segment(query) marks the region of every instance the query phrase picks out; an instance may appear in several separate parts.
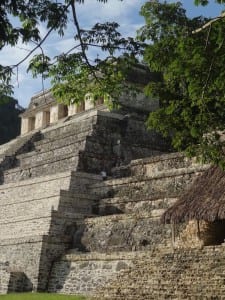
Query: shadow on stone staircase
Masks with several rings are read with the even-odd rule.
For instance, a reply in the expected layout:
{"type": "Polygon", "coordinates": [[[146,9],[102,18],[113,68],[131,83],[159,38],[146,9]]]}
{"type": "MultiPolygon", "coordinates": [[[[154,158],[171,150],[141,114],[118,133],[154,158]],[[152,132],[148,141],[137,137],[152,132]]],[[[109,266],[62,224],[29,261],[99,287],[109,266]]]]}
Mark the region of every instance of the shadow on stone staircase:
{"type": "MultiPolygon", "coordinates": [[[[130,176],[120,178],[114,178],[87,185],[88,194],[95,196],[94,207],[95,215],[84,218],[77,230],[79,238],[74,240],[75,250],[71,249],[54,263],[49,281],[49,292],[55,292],[73,294],[78,293],[92,295],[97,289],[97,298],[105,297],[104,290],[107,283],[123,281],[122,273],[133,269],[138,261],[143,261],[143,265],[148,262],[145,258],[151,259],[153,253],[157,254],[157,249],[164,249],[168,250],[171,246],[171,230],[169,226],[162,225],[159,221],[162,214],[193,181],[196,177],[204,171],[208,166],[200,166],[193,161],[188,160],[179,154],[169,154],[146,159],[134,160],[125,168],[130,171],[125,174],[130,176]]],[[[139,273],[133,283],[142,281],[142,277],[139,273]]],[[[109,298],[114,295],[114,291],[108,288],[109,298]]],[[[131,299],[125,297],[125,287],[121,299],[131,299]]],[[[149,299],[140,297],[135,299],[149,299]]],[[[117,169],[117,177],[119,173],[117,169]]]]}

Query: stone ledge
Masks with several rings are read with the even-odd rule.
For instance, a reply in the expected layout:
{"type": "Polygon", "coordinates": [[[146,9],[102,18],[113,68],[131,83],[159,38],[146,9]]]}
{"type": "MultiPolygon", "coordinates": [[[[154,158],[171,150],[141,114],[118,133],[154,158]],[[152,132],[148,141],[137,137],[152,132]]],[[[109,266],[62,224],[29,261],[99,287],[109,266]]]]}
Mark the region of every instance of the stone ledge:
{"type": "Polygon", "coordinates": [[[64,210],[63,212],[55,210],[50,210],[48,211],[43,211],[38,216],[34,214],[30,215],[28,214],[25,216],[14,217],[13,222],[11,218],[10,219],[4,218],[6,219],[1,219],[0,224],[3,225],[7,225],[32,221],[33,220],[37,221],[46,219],[51,221],[52,223],[52,215],[58,219],[66,219],[64,218],[71,219],[77,219],[81,220],[86,216],[94,216],[92,217],[96,216],[88,213],[81,213],[77,212],[67,211],[64,210]]]}
{"type": "Polygon", "coordinates": [[[130,252],[132,251],[127,252],[123,252],[103,253],[96,252],[86,253],[80,253],[75,250],[70,250],[63,256],[62,256],[61,260],[72,261],[91,261],[93,260],[106,261],[122,259],[130,260],[139,259],[147,256],[146,251],[140,251],[130,252]]]}
{"type": "Polygon", "coordinates": [[[58,194],[55,194],[48,196],[45,195],[45,196],[38,198],[31,198],[25,200],[25,202],[23,198],[21,202],[20,200],[21,200],[20,198],[18,202],[12,202],[3,204],[2,205],[0,200],[0,207],[5,207],[15,205],[20,205],[24,203],[24,204],[27,203],[46,200],[53,198],[59,199],[60,193],[56,193],[58,194]]]}
{"type": "Polygon", "coordinates": [[[184,158],[185,160],[185,156],[183,154],[176,152],[174,153],[172,153],[159,155],[152,157],[143,158],[134,160],[133,159],[130,163],[131,166],[153,163],[161,161],[169,160],[179,158],[184,158]]]}
{"type": "Polygon", "coordinates": [[[68,190],[60,190],[60,196],[66,197],[70,199],[77,199],[77,198],[82,200],[82,199],[94,201],[94,200],[98,200],[98,197],[95,195],[87,193],[75,192],[68,190]]]}
{"type": "Polygon", "coordinates": [[[10,148],[15,148],[13,147],[19,144],[19,148],[21,146],[32,138],[35,134],[39,132],[39,130],[35,130],[33,131],[28,133],[22,136],[18,136],[18,137],[10,141],[9,142],[2,145],[0,145],[0,156],[1,158],[8,155],[7,154],[7,153],[10,148]]]}
{"type": "Polygon", "coordinates": [[[70,241],[68,241],[68,238],[62,237],[59,238],[59,237],[40,234],[36,235],[32,234],[33,235],[13,238],[8,238],[0,239],[0,246],[6,246],[24,244],[39,243],[46,243],[57,244],[61,245],[63,243],[70,243],[70,241]]]}
{"type": "Polygon", "coordinates": [[[173,177],[200,172],[202,172],[209,168],[208,164],[203,166],[199,166],[186,168],[174,169],[168,171],[158,172],[152,176],[132,176],[124,178],[112,179],[110,179],[101,183],[91,185],[90,189],[105,187],[112,186],[118,186],[133,183],[140,183],[143,181],[150,181],[156,179],[160,179],[169,177],[173,177]]]}
{"type": "Polygon", "coordinates": [[[104,216],[97,216],[94,218],[87,218],[84,220],[85,224],[94,224],[92,223],[98,224],[110,222],[126,221],[132,219],[151,219],[154,221],[159,221],[159,217],[160,217],[162,212],[164,212],[164,209],[160,210],[161,213],[156,215],[153,211],[153,215],[150,211],[150,213],[147,212],[146,214],[145,212],[141,213],[119,214],[110,215],[104,216]]]}
{"type": "MultiPolygon", "coordinates": [[[[51,150],[49,149],[45,149],[44,151],[40,150],[35,150],[25,153],[15,156],[19,159],[23,159],[32,158],[33,156],[37,156],[43,154],[41,155],[51,152],[49,153],[53,153],[55,149],[56,150],[71,146],[75,145],[82,142],[86,143],[86,134],[83,138],[79,139],[78,138],[75,142],[65,143],[63,145],[55,147],[56,148],[51,148],[51,150]]],[[[52,141],[48,142],[51,143],[51,142],[52,141]]]]}
{"type": "Polygon", "coordinates": [[[38,220],[49,219],[50,221],[51,217],[51,211],[49,212],[44,212],[45,214],[41,216],[30,215],[22,216],[16,218],[16,216],[12,221],[11,217],[10,219],[4,218],[6,219],[1,219],[0,224],[3,225],[8,225],[18,223],[22,223],[27,221],[38,220]]]}
{"type": "MultiPolygon", "coordinates": [[[[36,162],[34,164],[30,164],[27,166],[23,166],[20,168],[21,167],[14,168],[10,170],[4,171],[4,174],[8,174],[17,173],[19,171],[28,170],[32,168],[37,168],[37,167],[45,165],[54,163],[63,161],[64,160],[70,159],[74,159],[79,157],[79,154],[75,155],[72,153],[69,154],[71,155],[65,155],[65,154],[60,156],[49,158],[48,159],[36,162]]],[[[64,172],[66,171],[61,171],[64,172]]]]}
{"type": "MultiPolygon", "coordinates": [[[[0,185],[0,191],[2,190],[15,188],[26,186],[30,186],[34,184],[46,183],[46,181],[51,181],[63,178],[70,178],[72,173],[71,171],[63,171],[65,172],[60,172],[56,174],[54,174],[46,175],[28,179],[26,179],[22,181],[9,183],[2,185],[0,185]]],[[[13,170],[11,171],[12,173],[13,171],[13,170]]],[[[10,173],[10,171],[8,172],[10,173]]]]}
{"type": "Polygon", "coordinates": [[[69,130],[64,132],[60,134],[59,134],[53,130],[48,133],[50,133],[54,136],[52,137],[47,137],[43,136],[41,140],[39,141],[34,142],[35,147],[39,148],[40,147],[47,145],[45,144],[53,143],[64,140],[70,138],[79,138],[81,139],[89,134],[93,132],[93,124],[91,124],[89,125],[79,129],[81,130],[78,132],[77,133],[73,127],[68,129],[69,130]],[[58,138],[56,137],[57,135],[58,137],[58,138]]]}
{"type": "Polygon", "coordinates": [[[79,152],[83,150],[84,146],[81,147],[83,148],[78,148],[77,150],[78,154],[74,154],[74,149],[70,146],[72,145],[68,145],[55,150],[59,152],[60,153],[54,153],[55,151],[53,150],[40,153],[36,153],[36,155],[32,155],[27,157],[22,158],[21,162],[20,163],[20,168],[21,170],[26,169],[30,169],[33,167],[41,166],[47,164],[55,163],[55,162],[63,160],[70,159],[73,157],[75,158],[79,157],[79,152]],[[62,152],[66,152],[66,154],[59,154],[62,152]],[[63,150],[65,151],[58,151],[59,149],[63,150]],[[70,149],[65,149],[68,148],[70,149]]]}
{"type": "Polygon", "coordinates": [[[32,235],[23,237],[16,238],[12,238],[0,239],[0,246],[7,246],[12,245],[25,244],[41,242],[43,241],[43,235],[32,235]]]}
{"type": "Polygon", "coordinates": [[[141,202],[148,202],[148,201],[152,203],[162,201],[169,201],[173,202],[179,199],[176,197],[171,197],[157,198],[159,197],[152,198],[148,195],[144,198],[143,196],[142,198],[137,200],[136,198],[132,198],[123,196],[116,196],[112,198],[104,198],[100,199],[99,204],[99,205],[110,204],[120,204],[124,203],[141,202]]]}
{"type": "Polygon", "coordinates": [[[84,172],[77,171],[73,171],[71,172],[73,177],[77,177],[76,176],[80,178],[80,177],[95,180],[101,180],[102,182],[102,178],[101,175],[95,174],[84,172]]]}
{"type": "MultiPolygon", "coordinates": [[[[96,116],[101,115],[106,116],[107,114],[106,112],[100,111],[96,108],[89,111],[84,111],[70,117],[67,117],[61,120],[59,120],[58,124],[53,124],[48,127],[41,130],[41,131],[43,134],[48,132],[52,130],[67,126],[73,123],[77,123],[80,124],[80,122],[93,117],[98,117],[96,116]],[[106,115],[104,114],[105,112],[106,114],[106,115]]],[[[107,113],[110,114],[112,113],[107,113]]]]}

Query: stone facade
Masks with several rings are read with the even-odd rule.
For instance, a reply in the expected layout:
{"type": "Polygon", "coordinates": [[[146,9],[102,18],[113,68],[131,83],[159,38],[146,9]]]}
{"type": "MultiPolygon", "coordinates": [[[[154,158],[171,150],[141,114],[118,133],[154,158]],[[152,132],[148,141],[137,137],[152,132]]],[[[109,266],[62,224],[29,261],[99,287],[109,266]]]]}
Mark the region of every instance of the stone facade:
{"type": "MultiPolygon", "coordinates": [[[[88,106],[86,102],[91,99],[85,99],[86,111],[80,111],[81,107],[76,106],[76,113],[66,117],[67,110],[63,105],[55,103],[50,93],[33,97],[29,106],[22,116],[22,135],[17,139],[0,147],[0,204],[1,208],[0,259],[3,265],[9,263],[10,268],[1,270],[2,278],[0,289],[2,293],[6,292],[8,284],[8,291],[19,291],[19,285],[21,291],[34,290],[42,291],[47,290],[51,271],[54,266],[54,262],[71,247],[80,247],[79,234],[89,219],[96,215],[95,209],[100,195],[88,187],[103,181],[99,174],[104,169],[108,176],[112,176],[112,170],[115,166],[128,163],[135,158],[163,153],[168,148],[166,142],[162,140],[160,136],[153,132],[147,132],[143,123],[145,114],[137,113],[128,117],[119,112],[113,113],[107,111],[102,102],[98,102],[99,107],[88,106]],[[120,149],[115,150],[118,145],[120,149]]],[[[114,264],[113,271],[118,270],[118,265],[114,264]]],[[[110,278],[111,271],[106,267],[108,273],[110,278]]],[[[83,238],[88,238],[89,231],[83,238]]],[[[101,263],[98,268],[100,273],[101,263]]]]}
{"type": "Polygon", "coordinates": [[[133,260],[133,265],[128,269],[123,271],[102,288],[98,288],[94,299],[107,299],[112,300],[135,299],[140,300],[144,299],[148,300],[159,299],[193,299],[197,300],[202,299],[224,299],[224,252],[224,245],[219,246],[209,246],[202,249],[178,249],[174,251],[167,249],[157,248],[151,251],[137,254],[137,258],[133,260]]]}
{"type": "Polygon", "coordinates": [[[71,251],[59,261],[56,262],[52,270],[51,277],[49,284],[49,291],[56,292],[71,294],[82,294],[91,295],[93,291],[97,288],[103,287],[106,281],[110,279],[115,278],[116,274],[119,274],[121,270],[127,269],[133,264],[132,260],[136,254],[130,253],[125,255],[124,253],[114,254],[99,254],[101,253],[82,254],[71,251]]]}
{"type": "Polygon", "coordinates": [[[131,111],[132,104],[122,106],[120,111],[109,112],[100,100],[96,108],[89,94],[83,104],[67,107],[55,103],[50,92],[32,98],[29,108],[22,116],[22,135],[17,139],[0,147],[0,205],[1,209],[0,224],[0,293],[37,290],[69,294],[83,294],[100,299],[142,300],[157,299],[204,299],[208,292],[207,283],[213,289],[209,296],[218,294],[218,298],[223,294],[225,286],[223,280],[224,246],[210,247],[202,247],[213,244],[212,236],[217,232],[208,224],[201,224],[201,236],[206,243],[198,243],[196,228],[194,222],[176,229],[176,240],[171,226],[159,223],[162,213],[175,202],[178,198],[209,165],[198,165],[195,160],[186,159],[182,154],[170,153],[169,144],[153,131],[147,131],[144,124],[146,113],[140,109],[145,100],[140,96],[140,107],[136,106],[131,111]],[[100,175],[103,170],[106,174],[106,180],[100,175]],[[205,292],[199,292],[202,286],[205,292]]]}

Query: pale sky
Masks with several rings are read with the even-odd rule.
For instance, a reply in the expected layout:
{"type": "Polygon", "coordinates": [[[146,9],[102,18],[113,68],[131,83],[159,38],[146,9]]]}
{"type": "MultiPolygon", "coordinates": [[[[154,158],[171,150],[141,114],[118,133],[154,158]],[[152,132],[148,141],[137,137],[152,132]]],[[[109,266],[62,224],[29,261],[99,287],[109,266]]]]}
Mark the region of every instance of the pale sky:
{"type": "MultiPolygon", "coordinates": [[[[103,4],[93,0],[85,0],[85,4],[78,5],[78,16],[81,27],[86,29],[89,28],[98,22],[102,23],[108,21],[114,21],[120,23],[120,32],[126,36],[135,36],[136,30],[144,24],[144,19],[139,14],[140,8],[147,0],[123,0],[122,2],[118,0],[108,0],[108,4],[103,4]]],[[[27,61],[18,68],[18,76],[13,77],[14,91],[14,98],[16,98],[21,106],[27,107],[31,97],[42,90],[42,82],[41,77],[36,79],[32,78],[31,74],[26,73],[27,61]]],[[[74,26],[71,21],[63,38],[55,34],[51,35],[44,43],[43,48],[46,54],[53,57],[63,52],[66,52],[75,45],[73,37],[74,33],[74,26]]],[[[12,48],[8,47],[0,52],[0,63],[4,65],[10,65],[15,64],[20,60],[28,53],[27,50],[32,49],[33,44],[23,45],[20,42],[16,47],[12,48]]],[[[190,16],[203,15],[214,17],[218,15],[221,10],[221,6],[216,6],[212,0],[209,6],[197,8],[192,4],[194,0],[185,0],[182,1],[190,16]]],[[[42,35],[43,37],[47,31],[42,24],[39,29],[42,35]]],[[[46,82],[45,84],[45,88],[49,88],[50,84],[46,82]]],[[[97,55],[97,50],[92,55],[97,55]]],[[[40,53],[40,51],[35,53],[36,54],[40,53]]],[[[176,2],[171,0],[170,2],[176,2]]]]}

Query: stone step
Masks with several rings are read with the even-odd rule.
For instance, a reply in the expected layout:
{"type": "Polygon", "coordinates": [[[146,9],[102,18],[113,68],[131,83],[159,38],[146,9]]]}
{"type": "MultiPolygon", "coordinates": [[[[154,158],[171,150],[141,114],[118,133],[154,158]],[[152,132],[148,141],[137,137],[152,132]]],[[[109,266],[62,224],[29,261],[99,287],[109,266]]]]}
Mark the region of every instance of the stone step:
{"type": "Polygon", "coordinates": [[[40,215],[35,215],[31,216],[29,214],[25,216],[12,219],[2,219],[0,224],[1,224],[0,240],[17,238],[19,237],[23,237],[35,235],[39,235],[62,236],[66,230],[67,227],[72,225],[75,221],[80,222],[85,217],[83,214],[77,213],[70,211],[65,211],[61,212],[57,211],[48,211],[44,214],[40,215]],[[65,219],[68,221],[65,223],[65,219]]]}
{"type": "Polygon", "coordinates": [[[100,198],[118,197],[122,197],[126,196],[133,199],[137,198],[137,199],[149,197],[150,198],[157,198],[178,197],[185,188],[189,186],[194,180],[198,176],[205,170],[205,167],[200,166],[197,168],[186,168],[174,169],[163,172],[159,172],[155,174],[151,177],[141,176],[143,177],[129,177],[125,178],[113,179],[108,180],[101,183],[90,186],[90,192],[100,196],[100,198]]]}
{"type": "Polygon", "coordinates": [[[41,138],[40,137],[40,132],[38,131],[34,131],[31,133],[27,134],[23,136],[20,136],[5,144],[0,146],[0,158],[2,158],[7,155],[8,156],[13,155],[29,141],[33,139],[33,140],[41,138]]]}
{"type": "MultiPolygon", "coordinates": [[[[57,173],[43,176],[35,178],[32,178],[14,183],[10,183],[2,185],[0,185],[0,204],[1,206],[14,204],[27,201],[36,200],[58,196],[61,188],[66,190],[70,188],[71,184],[71,177],[73,173],[66,171],[68,172],[57,173]]],[[[76,181],[75,179],[72,180],[76,181]]]]}
{"type": "Polygon", "coordinates": [[[160,224],[159,219],[164,210],[162,209],[158,209],[146,214],[121,214],[90,218],[86,218],[83,225],[81,226],[82,236],[80,242],[85,248],[88,251],[100,252],[131,251],[146,251],[151,249],[155,245],[161,244],[167,247],[171,242],[171,232],[170,226],[160,224]]]}
{"type": "Polygon", "coordinates": [[[52,143],[65,139],[75,136],[78,138],[82,138],[84,136],[91,134],[93,131],[93,124],[91,123],[84,126],[84,125],[74,123],[69,126],[65,126],[60,128],[62,130],[52,129],[53,130],[42,134],[42,140],[35,142],[35,145],[38,146],[43,145],[46,143],[52,143]]]}
{"type": "Polygon", "coordinates": [[[41,130],[42,134],[45,139],[49,139],[53,140],[57,139],[57,136],[60,137],[68,133],[73,131],[78,133],[84,131],[90,130],[97,120],[97,113],[98,112],[94,111],[92,113],[88,115],[81,118],[72,118],[71,120],[67,121],[64,123],[57,124],[48,128],[41,130]]]}
{"type": "Polygon", "coordinates": [[[132,176],[141,176],[154,177],[158,175],[156,174],[163,174],[161,173],[166,172],[169,170],[179,169],[196,168],[197,170],[202,168],[204,169],[209,167],[209,165],[202,165],[193,158],[193,159],[188,158],[183,155],[179,153],[172,153],[170,154],[165,154],[157,156],[150,157],[142,159],[139,159],[131,161],[130,165],[130,171],[132,176]]]}
{"type": "MultiPolygon", "coordinates": [[[[94,198],[87,194],[74,194],[69,191],[65,191],[59,190],[56,195],[50,196],[46,196],[46,192],[43,190],[40,198],[33,198],[32,195],[26,195],[29,197],[26,199],[23,197],[14,197],[13,202],[3,201],[0,201],[0,207],[2,215],[7,217],[7,221],[11,219],[15,220],[19,220],[24,218],[24,216],[28,217],[35,216],[41,216],[46,214],[46,212],[51,212],[52,210],[67,211],[74,211],[77,213],[79,213],[91,215],[94,198]]],[[[3,218],[0,221],[4,223],[6,222],[3,216],[3,218]]]]}
{"type": "MultiPolygon", "coordinates": [[[[28,199],[24,201],[23,199],[14,199],[14,203],[10,203],[3,205],[0,200],[0,208],[2,216],[7,216],[7,220],[16,220],[23,219],[25,215],[26,216],[35,216],[39,215],[40,216],[45,215],[46,211],[50,211],[53,209],[57,209],[58,207],[60,198],[59,195],[47,197],[43,195],[42,198],[36,199],[28,199]],[[15,202],[18,201],[17,203],[15,202]]],[[[1,222],[5,223],[6,222],[4,218],[4,217],[0,219],[0,224],[1,222]]]]}
{"type": "Polygon", "coordinates": [[[53,157],[44,161],[39,162],[35,162],[35,163],[25,168],[25,167],[21,169],[20,167],[14,168],[10,170],[6,171],[4,171],[4,182],[6,183],[15,182],[31,178],[39,177],[43,175],[43,174],[48,175],[54,174],[57,172],[64,172],[67,170],[76,170],[77,164],[78,166],[79,156],[78,156],[71,154],[69,155],[62,155],[57,157],[53,157]]]}
{"type": "Polygon", "coordinates": [[[65,145],[65,146],[54,149],[47,151],[43,151],[39,152],[35,150],[35,151],[30,152],[16,157],[19,161],[19,166],[22,168],[31,167],[29,166],[35,165],[39,163],[51,162],[51,160],[56,160],[58,156],[59,157],[64,157],[74,155],[78,155],[79,151],[80,151],[84,150],[85,146],[85,140],[81,140],[83,141],[78,141],[74,144],[65,145]]]}
{"type": "Polygon", "coordinates": [[[112,276],[114,276],[123,269],[129,268],[129,266],[132,262],[133,257],[138,255],[132,255],[134,254],[129,252],[123,253],[113,253],[109,254],[97,253],[86,253],[80,254],[76,251],[72,251],[70,250],[67,255],[64,256],[54,264],[51,274],[49,285],[49,292],[55,292],[71,294],[75,294],[79,293],[84,294],[90,294],[96,287],[104,285],[107,280],[112,276]]]}
{"type": "Polygon", "coordinates": [[[48,151],[59,148],[65,146],[84,141],[90,132],[85,132],[85,134],[79,135],[74,134],[74,132],[72,132],[71,135],[64,136],[55,140],[50,140],[44,139],[38,142],[35,142],[34,145],[34,151],[39,152],[43,152],[48,151]]]}
{"type": "MultiPolygon", "coordinates": [[[[63,199],[63,205],[65,205],[64,203],[66,200],[66,205],[69,205],[67,204],[68,202],[71,206],[71,208],[80,213],[88,214],[92,214],[93,212],[93,205],[97,199],[96,200],[96,196],[85,193],[75,193],[71,191],[62,190],[60,194],[61,198],[63,199]]],[[[62,204],[60,204],[60,208],[61,206],[62,204]]]]}
{"type": "Polygon", "coordinates": [[[38,218],[34,218],[27,220],[23,220],[16,222],[5,224],[1,224],[1,227],[0,240],[7,239],[11,239],[21,237],[36,235],[48,234],[49,229],[51,222],[51,216],[48,216],[37,219],[38,218]]]}
{"type": "Polygon", "coordinates": [[[178,199],[179,198],[168,198],[154,199],[146,197],[147,198],[141,197],[140,199],[136,198],[129,198],[125,196],[123,197],[104,198],[97,202],[95,208],[97,212],[101,215],[107,215],[123,213],[138,213],[149,212],[149,214],[152,210],[161,209],[166,209],[173,205],[178,199]]]}

